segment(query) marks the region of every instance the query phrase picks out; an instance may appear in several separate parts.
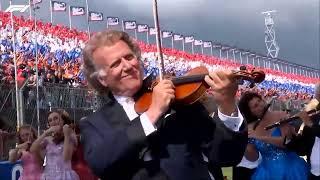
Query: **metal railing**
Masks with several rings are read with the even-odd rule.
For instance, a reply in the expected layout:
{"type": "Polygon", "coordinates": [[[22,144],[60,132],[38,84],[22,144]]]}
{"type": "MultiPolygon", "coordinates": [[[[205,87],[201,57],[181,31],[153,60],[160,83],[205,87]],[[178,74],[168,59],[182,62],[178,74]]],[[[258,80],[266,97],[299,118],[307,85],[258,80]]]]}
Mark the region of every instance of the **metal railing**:
{"type": "MultiPolygon", "coordinates": [[[[97,107],[95,92],[86,88],[75,88],[68,86],[52,84],[47,84],[44,86],[40,86],[39,89],[39,123],[40,129],[43,129],[47,127],[47,115],[49,111],[56,109],[65,109],[70,115],[74,120],[78,120],[83,117],[93,112],[97,107]]],[[[38,127],[37,114],[36,116],[37,110],[36,87],[22,86],[19,90],[19,102],[21,105],[21,114],[20,118],[21,122],[33,125],[34,127],[38,127]]],[[[16,103],[15,90],[14,86],[6,85],[2,85],[0,93],[0,116],[4,117],[11,127],[16,127],[17,123],[17,110],[16,103]]]]}
{"type": "MultiPolygon", "coordinates": [[[[46,117],[47,113],[53,109],[63,109],[67,110],[74,119],[77,120],[84,116],[85,116],[99,108],[103,102],[102,103],[101,98],[97,97],[94,91],[84,87],[76,88],[65,85],[50,84],[46,84],[39,87],[39,107],[40,115],[41,127],[45,127],[46,117]]],[[[20,101],[21,99],[23,123],[31,123],[36,126],[37,121],[36,116],[36,112],[37,108],[36,103],[36,87],[23,86],[19,91],[20,101]]],[[[7,117],[13,124],[16,122],[16,109],[15,90],[14,86],[2,85],[0,93],[0,115],[7,117]]],[[[292,99],[285,101],[278,99],[273,99],[270,109],[275,110],[289,110],[293,113],[299,111],[304,107],[305,101],[297,99],[297,100],[292,99]]]]}

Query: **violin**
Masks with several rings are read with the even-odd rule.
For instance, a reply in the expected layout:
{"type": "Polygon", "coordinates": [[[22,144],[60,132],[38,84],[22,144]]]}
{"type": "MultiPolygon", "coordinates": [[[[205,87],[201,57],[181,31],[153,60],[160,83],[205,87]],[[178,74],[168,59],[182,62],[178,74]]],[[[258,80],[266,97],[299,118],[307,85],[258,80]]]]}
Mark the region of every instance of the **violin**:
{"type": "MultiPolygon", "coordinates": [[[[314,99],[312,99],[306,106],[304,109],[307,113],[310,118],[311,116],[311,118],[320,114],[320,104],[318,100],[314,99]]],[[[290,117],[285,119],[281,119],[281,120],[267,126],[263,129],[267,130],[289,123],[300,118],[299,116],[295,115],[294,115],[290,117]]]]}
{"type": "MultiPolygon", "coordinates": [[[[205,76],[209,74],[207,67],[201,66],[190,70],[184,76],[176,77],[171,77],[170,79],[175,86],[175,98],[174,103],[179,105],[180,104],[186,105],[188,104],[192,104],[198,101],[210,86],[204,81],[205,76]]],[[[237,80],[246,80],[251,82],[251,87],[253,87],[253,84],[262,82],[265,78],[265,72],[258,70],[253,70],[250,72],[243,66],[238,70],[233,72],[230,78],[237,80]]],[[[157,80],[152,82],[148,87],[148,84],[139,97],[135,99],[136,102],[134,106],[136,112],[141,113],[145,112],[151,104],[152,100],[152,91],[159,81],[157,80]]]]}

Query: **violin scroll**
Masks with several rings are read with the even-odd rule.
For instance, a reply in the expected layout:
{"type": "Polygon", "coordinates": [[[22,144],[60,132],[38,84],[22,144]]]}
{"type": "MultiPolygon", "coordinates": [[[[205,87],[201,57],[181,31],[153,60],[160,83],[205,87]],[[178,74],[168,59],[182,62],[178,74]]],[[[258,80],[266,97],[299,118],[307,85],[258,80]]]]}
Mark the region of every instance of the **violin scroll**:
{"type": "Polygon", "coordinates": [[[263,71],[254,69],[250,72],[247,70],[246,66],[241,66],[240,69],[241,70],[235,71],[233,73],[235,77],[234,78],[242,80],[246,80],[250,82],[250,88],[254,87],[254,84],[257,83],[261,83],[265,78],[265,73],[263,71]]]}
{"type": "Polygon", "coordinates": [[[260,83],[264,81],[265,77],[265,73],[263,71],[259,70],[254,70],[251,72],[254,82],[256,83],[260,83]]]}

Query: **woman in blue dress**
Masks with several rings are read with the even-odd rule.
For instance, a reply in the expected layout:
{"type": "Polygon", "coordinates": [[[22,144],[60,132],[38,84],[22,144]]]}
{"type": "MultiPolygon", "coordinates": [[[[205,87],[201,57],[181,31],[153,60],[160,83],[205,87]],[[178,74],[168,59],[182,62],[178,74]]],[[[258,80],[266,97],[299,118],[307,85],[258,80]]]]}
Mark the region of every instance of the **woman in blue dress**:
{"type": "Polygon", "coordinates": [[[294,133],[294,128],[288,124],[275,129],[266,130],[263,128],[283,118],[287,117],[287,113],[280,111],[269,111],[266,103],[259,94],[251,92],[246,92],[241,98],[239,102],[239,109],[248,122],[249,136],[249,142],[245,156],[249,160],[254,161],[257,157],[258,152],[260,152],[262,159],[261,163],[259,164],[251,178],[253,180],[270,180],[274,179],[279,180],[307,180],[308,178],[309,170],[306,162],[295,153],[286,149],[284,145],[284,137],[294,133]]]}

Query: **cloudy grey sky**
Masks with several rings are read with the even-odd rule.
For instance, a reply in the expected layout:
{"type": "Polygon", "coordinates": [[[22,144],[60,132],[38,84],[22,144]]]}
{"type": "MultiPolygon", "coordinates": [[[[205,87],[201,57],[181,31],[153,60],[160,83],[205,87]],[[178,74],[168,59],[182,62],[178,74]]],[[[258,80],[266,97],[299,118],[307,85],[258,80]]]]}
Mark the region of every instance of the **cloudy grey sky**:
{"type": "MultiPolygon", "coordinates": [[[[260,12],[270,10],[278,10],[274,17],[277,42],[280,47],[279,58],[288,60],[288,61],[320,69],[319,45],[320,37],[319,33],[320,29],[320,22],[319,18],[320,14],[320,0],[215,0],[158,0],[160,25],[162,29],[170,30],[185,35],[194,35],[196,39],[211,40],[214,42],[221,43],[253,51],[259,53],[266,54],[266,50],[264,42],[264,17],[260,12]]],[[[146,23],[153,26],[152,5],[152,0],[88,0],[90,11],[104,12],[105,20],[107,16],[116,16],[122,19],[131,20],[135,20],[139,23],[146,23]]],[[[49,21],[49,0],[43,0],[37,15],[45,21],[49,21]]],[[[54,23],[69,25],[67,13],[54,13],[54,23]]],[[[72,17],[74,27],[82,30],[86,30],[86,24],[85,17],[72,17]]],[[[91,23],[91,30],[96,31],[104,29],[107,23],[103,22],[91,23]]],[[[71,5],[85,6],[85,0],[60,0],[71,5]]],[[[8,6],[8,0],[0,0],[2,5],[2,10],[8,6]]],[[[25,0],[13,0],[17,5],[27,1],[25,0]]],[[[144,38],[141,34],[139,38],[144,38]]]]}

